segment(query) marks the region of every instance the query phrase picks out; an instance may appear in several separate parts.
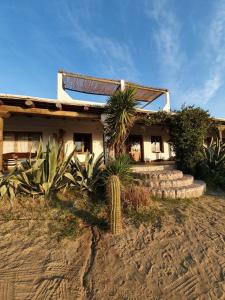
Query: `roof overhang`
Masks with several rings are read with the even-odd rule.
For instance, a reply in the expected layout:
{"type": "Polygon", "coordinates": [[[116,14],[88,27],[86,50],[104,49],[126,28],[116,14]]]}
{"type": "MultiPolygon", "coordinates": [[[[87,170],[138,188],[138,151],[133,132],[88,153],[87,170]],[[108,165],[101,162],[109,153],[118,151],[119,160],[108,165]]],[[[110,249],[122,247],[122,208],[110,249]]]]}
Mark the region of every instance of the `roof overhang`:
{"type": "MultiPolygon", "coordinates": [[[[116,80],[100,78],[89,76],[73,73],[62,71],[58,72],[62,74],[63,84],[63,88],[67,90],[90,94],[110,96],[116,91],[121,88],[121,80],[116,80]]],[[[126,87],[130,87],[135,89],[135,96],[136,100],[146,102],[151,102],[153,101],[162,95],[168,92],[168,89],[156,88],[140,85],[127,81],[123,81],[126,87]]]]}
{"type": "Polygon", "coordinates": [[[67,102],[61,102],[55,99],[50,99],[34,97],[18,95],[6,94],[0,94],[0,115],[4,113],[8,113],[14,115],[20,114],[27,115],[39,115],[49,117],[72,118],[83,118],[95,120],[95,119],[99,120],[101,119],[101,115],[104,110],[104,106],[97,105],[88,103],[75,101],[67,102]]]}

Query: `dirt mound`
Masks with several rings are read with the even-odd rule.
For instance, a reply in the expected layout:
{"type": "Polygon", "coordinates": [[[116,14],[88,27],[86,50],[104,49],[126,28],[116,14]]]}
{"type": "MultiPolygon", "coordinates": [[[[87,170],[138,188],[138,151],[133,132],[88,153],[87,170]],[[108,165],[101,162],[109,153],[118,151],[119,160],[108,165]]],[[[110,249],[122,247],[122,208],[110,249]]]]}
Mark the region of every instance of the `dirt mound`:
{"type": "Polygon", "coordinates": [[[168,215],[164,217],[160,226],[148,225],[137,228],[132,225],[127,225],[126,230],[121,236],[100,233],[97,228],[89,228],[75,241],[65,240],[57,244],[47,233],[47,223],[39,221],[16,221],[0,222],[0,229],[1,238],[0,247],[0,299],[115,299],[225,299],[225,199],[209,196],[205,196],[187,207],[180,218],[174,215],[168,215]]]}

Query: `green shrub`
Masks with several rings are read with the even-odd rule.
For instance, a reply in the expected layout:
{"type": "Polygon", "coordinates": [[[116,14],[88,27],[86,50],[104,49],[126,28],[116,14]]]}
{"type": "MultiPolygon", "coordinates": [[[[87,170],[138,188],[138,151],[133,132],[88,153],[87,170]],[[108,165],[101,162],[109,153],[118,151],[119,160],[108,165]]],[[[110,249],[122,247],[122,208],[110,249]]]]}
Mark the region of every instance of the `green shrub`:
{"type": "Polygon", "coordinates": [[[121,182],[121,183],[125,184],[131,181],[132,180],[131,169],[131,161],[130,157],[126,154],[121,154],[123,155],[118,156],[118,158],[109,161],[106,166],[105,176],[107,177],[108,176],[115,175],[119,177],[121,182]]]}
{"type": "Polygon", "coordinates": [[[208,186],[211,188],[215,188],[219,187],[223,189],[225,189],[225,143],[223,142],[218,138],[216,138],[215,142],[212,138],[210,145],[208,146],[203,146],[203,160],[199,163],[198,168],[198,176],[206,181],[208,186]]]}
{"type": "Polygon", "coordinates": [[[182,107],[181,111],[176,111],[176,114],[173,115],[172,120],[170,124],[170,133],[171,143],[176,154],[176,160],[178,168],[187,173],[195,173],[196,166],[202,159],[202,147],[208,130],[210,126],[210,120],[208,112],[200,108],[192,106],[182,107]]]}
{"type": "Polygon", "coordinates": [[[11,202],[15,197],[18,190],[18,181],[16,175],[16,171],[14,168],[8,175],[0,174],[0,197],[1,199],[5,197],[7,195],[11,202]]]}
{"type": "Polygon", "coordinates": [[[1,198],[2,197],[7,194],[9,195],[11,199],[15,198],[16,193],[20,192],[31,196],[38,195],[43,195],[47,199],[51,198],[55,193],[62,189],[66,189],[73,178],[72,177],[68,170],[70,162],[75,150],[72,151],[66,158],[62,159],[61,154],[62,149],[62,145],[58,146],[54,141],[49,141],[46,148],[46,151],[44,151],[42,142],[40,142],[35,158],[30,158],[24,162],[21,166],[14,170],[6,176],[1,176],[0,189],[1,198]]]}
{"type": "Polygon", "coordinates": [[[224,171],[225,167],[225,143],[220,140],[219,139],[217,137],[215,143],[212,138],[211,142],[209,146],[203,146],[203,158],[204,158],[203,162],[207,168],[211,171],[224,171]]]}
{"type": "Polygon", "coordinates": [[[71,173],[73,176],[73,183],[74,185],[79,187],[81,191],[86,191],[90,193],[96,191],[97,187],[102,184],[102,167],[101,169],[103,162],[103,154],[102,154],[95,159],[95,155],[88,152],[87,151],[85,155],[85,159],[84,163],[80,162],[80,160],[76,157],[72,159],[70,165],[71,169],[71,173]]]}
{"type": "Polygon", "coordinates": [[[194,174],[196,170],[196,167],[203,158],[202,147],[207,134],[215,125],[208,112],[198,107],[191,106],[183,107],[179,110],[172,112],[174,113],[159,112],[155,114],[150,114],[146,119],[146,124],[150,126],[155,124],[160,126],[167,127],[170,132],[170,143],[176,155],[176,161],[177,167],[181,170],[186,173],[190,173],[194,174]]]}
{"type": "Polygon", "coordinates": [[[46,147],[46,151],[43,150],[43,144],[41,141],[35,158],[27,160],[20,168],[19,173],[16,177],[19,182],[19,189],[24,193],[28,194],[33,195],[37,194],[45,196],[45,198],[49,198],[57,192],[62,189],[66,189],[68,185],[72,178],[72,177],[68,170],[70,162],[74,154],[75,148],[67,157],[63,158],[61,154],[63,150],[61,145],[57,145],[55,141],[49,141],[46,147]]]}

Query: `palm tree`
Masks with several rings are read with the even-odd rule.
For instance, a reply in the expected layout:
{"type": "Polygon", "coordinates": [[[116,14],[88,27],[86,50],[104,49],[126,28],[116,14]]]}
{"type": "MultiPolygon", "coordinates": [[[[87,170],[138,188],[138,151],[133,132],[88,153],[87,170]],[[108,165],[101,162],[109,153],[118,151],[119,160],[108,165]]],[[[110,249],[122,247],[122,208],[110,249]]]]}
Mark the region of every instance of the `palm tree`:
{"type": "Polygon", "coordinates": [[[115,150],[115,156],[117,157],[121,154],[125,152],[125,142],[135,122],[137,117],[136,112],[137,101],[135,98],[135,90],[132,88],[128,88],[124,91],[118,90],[113,95],[109,97],[107,104],[106,114],[107,116],[105,121],[106,127],[106,140],[108,147],[115,150]]]}

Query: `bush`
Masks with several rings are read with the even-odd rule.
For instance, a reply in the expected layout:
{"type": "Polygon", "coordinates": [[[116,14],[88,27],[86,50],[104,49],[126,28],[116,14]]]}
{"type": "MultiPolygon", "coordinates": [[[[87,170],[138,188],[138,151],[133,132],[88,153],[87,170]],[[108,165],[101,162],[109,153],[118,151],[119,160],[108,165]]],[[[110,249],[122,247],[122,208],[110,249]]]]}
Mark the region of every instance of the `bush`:
{"type": "Polygon", "coordinates": [[[199,164],[197,170],[198,172],[198,176],[206,181],[208,186],[212,188],[221,187],[219,188],[225,189],[225,143],[224,143],[216,137],[216,141],[212,140],[209,146],[204,146],[202,151],[203,153],[203,159],[199,164]]]}
{"type": "Polygon", "coordinates": [[[204,158],[203,162],[207,168],[211,171],[224,171],[225,169],[225,143],[220,140],[219,139],[217,137],[215,143],[212,138],[211,142],[209,146],[203,146],[203,158],[204,158]]]}
{"type": "Polygon", "coordinates": [[[176,161],[178,168],[186,173],[190,173],[194,174],[196,170],[196,165],[201,161],[203,157],[202,152],[202,147],[209,128],[211,123],[209,113],[201,108],[197,108],[193,106],[186,107],[182,107],[181,111],[177,111],[172,117],[170,125],[170,129],[171,143],[176,154],[176,161]]]}
{"type": "Polygon", "coordinates": [[[129,208],[129,207],[134,209],[137,211],[144,207],[150,206],[149,205],[150,197],[150,193],[148,188],[143,186],[132,185],[128,185],[124,190],[122,195],[123,201],[124,206],[127,208],[129,208]]]}
{"type": "Polygon", "coordinates": [[[18,173],[15,178],[18,182],[18,187],[20,191],[26,194],[31,195],[43,195],[46,199],[51,197],[60,190],[65,189],[71,181],[71,175],[69,172],[69,165],[75,151],[75,149],[66,157],[63,160],[61,156],[62,150],[62,145],[59,146],[55,141],[49,141],[46,147],[46,152],[44,149],[43,144],[41,141],[35,158],[27,160],[23,165],[19,168],[18,173]]]}
{"type": "Polygon", "coordinates": [[[76,157],[72,159],[70,164],[71,168],[71,172],[73,176],[73,181],[74,185],[79,187],[81,191],[85,191],[89,193],[92,192],[96,191],[96,189],[100,184],[101,186],[102,176],[102,169],[101,167],[103,163],[103,154],[102,154],[95,159],[95,155],[88,152],[86,152],[85,159],[84,163],[80,162],[78,158],[76,157]]]}
{"type": "Polygon", "coordinates": [[[107,177],[113,175],[115,175],[119,177],[122,184],[125,184],[131,181],[132,180],[131,169],[131,161],[130,157],[126,154],[122,154],[117,158],[108,162],[106,166],[105,176],[107,177]]]}
{"type": "Polygon", "coordinates": [[[181,170],[186,173],[195,173],[197,164],[201,161],[203,157],[202,148],[203,144],[208,132],[212,129],[214,124],[208,112],[198,107],[190,106],[183,106],[181,110],[175,111],[172,113],[160,112],[147,116],[146,121],[145,119],[146,124],[150,126],[155,124],[161,126],[169,128],[170,134],[170,143],[176,155],[176,161],[177,167],[181,170]]]}
{"type": "Polygon", "coordinates": [[[60,190],[66,189],[72,180],[72,176],[69,172],[69,164],[73,155],[75,150],[72,151],[66,158],[62,159],[61,157],[62,149],[62,145],[60,146],[54,142],[49,141],[45,152],[42,141],[40,142],[35,158],[30,158],[23,163],[19,168],[14,170],[6,176],[0,176],[0,197],[2,198],[6,195],[10,196],[10,200],[14,200],[16,193],[21,193],[26,194],[31,196],[38,195],[43,195],[45,199],[49,199],[56,193],[60,190]]]}

